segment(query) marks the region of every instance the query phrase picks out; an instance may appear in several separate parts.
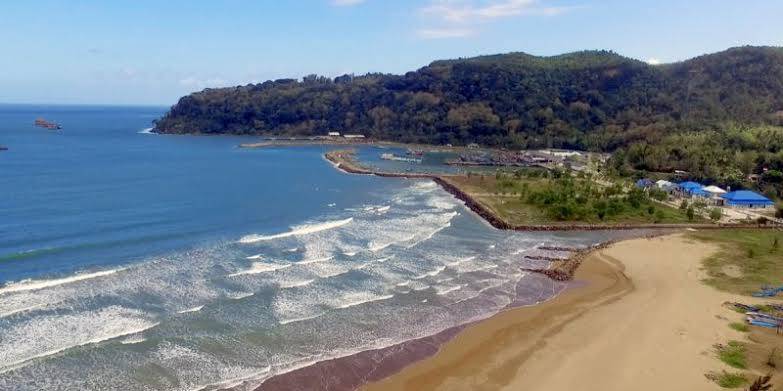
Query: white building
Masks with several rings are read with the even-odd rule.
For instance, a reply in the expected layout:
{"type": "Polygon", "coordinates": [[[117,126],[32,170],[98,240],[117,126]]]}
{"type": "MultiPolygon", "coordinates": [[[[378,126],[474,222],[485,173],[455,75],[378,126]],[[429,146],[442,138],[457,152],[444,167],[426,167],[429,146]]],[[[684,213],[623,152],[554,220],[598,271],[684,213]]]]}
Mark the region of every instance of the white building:
{"type": "Polygon", "coordinates": [[[331,137],[338,137],[340,136],[340,132],[328,132],[328,136],[331,137]]]}
{"type": "Polygon", "coordinates": [[[705,188],[701,189],[711,194],[711,196],[716,197],[721,195],[727,193],[727,191],[723,189],[713,185],[705,187],[705,188]]]}
{"type": "Polygon", "coordinates": [[[343,137],[347,139],[362,139],[366,137],[362,134],[345,134],[343,137]]]}
{"type": "Polygon", "coordinates": [[[561,158],[576,157],[581,157],[582,153],[577,151],[567,150],[541,150],[542,153],[561,158]]]}
{"type": "Polygon", "coordinates": [[[656,187],[660,189],[668,192],[673,190],[676,188],[676,184],[673,183],[665,180],[659,180],[655,182],[656,187]]]}

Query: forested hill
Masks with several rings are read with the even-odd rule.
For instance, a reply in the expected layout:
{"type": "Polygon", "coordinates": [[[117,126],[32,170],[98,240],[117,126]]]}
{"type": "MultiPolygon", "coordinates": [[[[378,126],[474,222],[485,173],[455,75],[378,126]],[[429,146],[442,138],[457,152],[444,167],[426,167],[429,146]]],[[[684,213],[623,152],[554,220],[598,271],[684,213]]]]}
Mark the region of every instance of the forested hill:
{"type": "Polygon", "coordinates": [[[330,131],[365,134],[378,139],[439,144],[462,144],[473,142],[493,146],[518,147],[563,147],[598,150],[611,150],[643,140],[653,142],[677,132],[716,130],[728,123],[750,125],[783,124],[783,49],[770,47],[740,47],[674,64],[654,66],[607,51],[587,51],[547,57],[516,53],[435,62],[419,70],[402,75],[373,74],[330,78],[308,76],[301,81],[287,79],[231,88],[209,89],[183,97],[156,125],[156,131],[166,133],[219,133],[273,135],[323,135],[330,131]]]}

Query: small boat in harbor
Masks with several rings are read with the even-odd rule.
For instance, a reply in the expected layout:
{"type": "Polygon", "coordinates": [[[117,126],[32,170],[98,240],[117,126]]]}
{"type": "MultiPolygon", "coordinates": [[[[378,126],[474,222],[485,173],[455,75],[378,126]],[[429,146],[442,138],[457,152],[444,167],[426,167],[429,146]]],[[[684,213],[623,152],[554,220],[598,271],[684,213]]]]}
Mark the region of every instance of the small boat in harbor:
{"type": "Polygon", "coordinates": [[[48,121],[42,118],[37,118],[34,123],[35,126],[51,130],[58,130],[62,129],[61,125],[53,122],[48,121]]]}
{"type": "Polygon", "coordinates": [[[405,162],[414,163],[421,163],[422,159],[404,157],[395,155],[390,153],[384,153],[381,155],[381,159],[386,160],[405,162]]]}

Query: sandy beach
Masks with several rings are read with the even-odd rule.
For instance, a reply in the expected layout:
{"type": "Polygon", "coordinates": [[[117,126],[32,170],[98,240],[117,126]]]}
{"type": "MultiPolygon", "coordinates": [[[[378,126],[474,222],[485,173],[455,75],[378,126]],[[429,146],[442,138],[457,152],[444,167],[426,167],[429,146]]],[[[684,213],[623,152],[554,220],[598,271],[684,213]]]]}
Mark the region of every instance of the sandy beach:
{"type": "Polygon", "coordinates": [[[712,345],[741,337],[740,333],[727,327],[726,311],[720,303],[738,298],[701,283],[700,261],[717,250],[713,245],[691,241],[678,234],[658,238],[628,240],[596,252],[587,258],[575,276],[576,286],[553,300],[542,305],[511,310],[468,328],[444,345],[437,354],[379,382],[368,384],[364,390],[591,390],[716,390],[717,386],[704,377],[706,372],[724,368],[711,354],[712,345]]]}

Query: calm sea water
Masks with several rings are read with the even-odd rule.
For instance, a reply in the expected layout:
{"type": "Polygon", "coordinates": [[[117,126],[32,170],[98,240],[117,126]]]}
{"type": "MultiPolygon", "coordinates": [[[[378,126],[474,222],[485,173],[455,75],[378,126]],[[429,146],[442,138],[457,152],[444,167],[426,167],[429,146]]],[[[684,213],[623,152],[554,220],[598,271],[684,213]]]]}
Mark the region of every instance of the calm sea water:
{"type": "MultiPolygon", "coordinates": [[[[248,389],[270,376],[323,360],[432,334],[466,322],[490,316],[514,301],[533,304],[554,295],[554,286],[547,280],[520,272],[520,267],[542,266],[522,259],[544,244],[586,245],[605,239],[605,234],[532,234],[501,232],[488,226],[433,182],[348,175],[337,171],[323,159],[324,147],[245,150],[235,147],[247,139],[230,137],[160,136],[143,132],[164,108],[33,106],[1,105],[0,110],[0,144],[10,148],[0,153],[0,389],[26,390],[59,389],[187,390],[239,384],[248,389]],[[31,126],[38,116],[62,123],[64,130],[59,134],[31,126]]],[[[370,157],[383,152],[366,147],[360,155],[370,157]]]]}

